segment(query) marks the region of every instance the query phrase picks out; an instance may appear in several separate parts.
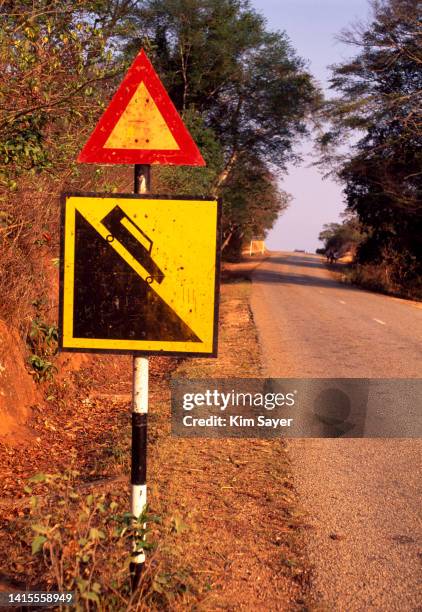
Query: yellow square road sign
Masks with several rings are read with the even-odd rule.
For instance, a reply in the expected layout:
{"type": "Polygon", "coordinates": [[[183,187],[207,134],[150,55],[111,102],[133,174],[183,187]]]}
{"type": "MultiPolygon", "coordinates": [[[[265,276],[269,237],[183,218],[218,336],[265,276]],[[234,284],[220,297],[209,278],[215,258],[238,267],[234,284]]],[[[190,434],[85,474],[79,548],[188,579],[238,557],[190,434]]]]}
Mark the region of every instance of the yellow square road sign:
{"type": "Polygon", "coordinates": [[[221,201],[197,197],[115,194],[102,195],[69,193],[62,196],[62,243],[60,289],[60,346],[63,351],[142,353],[168,355],[189,354],[199,356],[216,356],[217,342],[221,201]]]}

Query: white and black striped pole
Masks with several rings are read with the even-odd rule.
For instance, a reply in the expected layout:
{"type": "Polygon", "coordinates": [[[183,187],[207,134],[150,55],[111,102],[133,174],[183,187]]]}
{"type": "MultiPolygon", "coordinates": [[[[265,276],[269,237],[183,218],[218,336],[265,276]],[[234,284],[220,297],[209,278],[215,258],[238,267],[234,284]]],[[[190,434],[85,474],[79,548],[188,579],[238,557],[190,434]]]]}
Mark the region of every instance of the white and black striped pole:
{"type": "MultiPolygon", "coordinates": [[[[149,363],[147,357],[140,357],[134,354],[133,360],[132,439],[131,474],[131,514],[137,519],[142,515],[147,503],[147,487],[146,483],[147,467],[147,424],[148,402],[149,363]]],[[[151,184],[151,169],[149,165],[136,164],[134,171],[134,194],[149,193],[151,184]]],[[[130,569],[132,592],[136,590],[140,581],[145,560],[145,550],[137,550],[135,537],[134,547],[130,569]]]]}

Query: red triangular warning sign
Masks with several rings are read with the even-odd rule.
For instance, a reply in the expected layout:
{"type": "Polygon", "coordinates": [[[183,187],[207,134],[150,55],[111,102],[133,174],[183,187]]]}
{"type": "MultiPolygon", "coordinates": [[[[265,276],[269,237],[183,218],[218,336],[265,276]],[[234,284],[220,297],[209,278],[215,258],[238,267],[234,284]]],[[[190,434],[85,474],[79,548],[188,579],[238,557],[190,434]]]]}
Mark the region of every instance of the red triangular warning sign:
{"type": "Polygon", "coordinates": [[[176,110],[152,65],[143,50],[137,56],[116,93],[78,157],[78,162],[108,164],[162,164],[204,166],[205,164],[200,152],[176,110]]]}

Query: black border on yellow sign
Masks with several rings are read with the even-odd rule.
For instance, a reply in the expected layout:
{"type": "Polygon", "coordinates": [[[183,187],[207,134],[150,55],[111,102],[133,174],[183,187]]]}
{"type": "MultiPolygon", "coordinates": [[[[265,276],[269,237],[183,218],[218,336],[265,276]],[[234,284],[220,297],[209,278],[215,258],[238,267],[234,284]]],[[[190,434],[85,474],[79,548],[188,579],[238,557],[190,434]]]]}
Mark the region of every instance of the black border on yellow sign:
{"type": "Polygon", "coordinates": [[[83,192],[72,192],[63,192],[60,198],[61,204],[60,227],[60,268],[59,291],[59,352],[95,353],[112,354],[153,355],[174,357],[187,356],[206,358],[216,358],[218,351],[218,323],[220,292],[221,244],[221,233],[222,199],[209,196],[197,196],[150,194],[105,193],[83,192]],[[158,350],[160,351],[138,350],[86,348],[64,347],[62,343],[63,335],[63,309],[65,234],[66,206],[66,200],[71,197],[113,198],[126,199],[151,199],[172,200],[217,201],[217,232],[216,243],[214,305],[213,328],[213,343],[212,352],[199,353],[199,352],[158,350]]]}

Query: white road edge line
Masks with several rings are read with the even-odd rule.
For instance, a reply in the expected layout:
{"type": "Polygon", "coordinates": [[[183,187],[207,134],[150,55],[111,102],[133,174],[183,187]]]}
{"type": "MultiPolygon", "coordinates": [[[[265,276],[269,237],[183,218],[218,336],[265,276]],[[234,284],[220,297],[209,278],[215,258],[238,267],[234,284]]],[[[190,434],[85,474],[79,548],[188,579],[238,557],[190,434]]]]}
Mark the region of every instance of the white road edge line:
{"type": "Polygon", "coordinates": [[[373,319],[373,320],[378,323],[382,325],[386,325],[386,323],[381,320],[380,320],[376,318],[373,319]]]}

